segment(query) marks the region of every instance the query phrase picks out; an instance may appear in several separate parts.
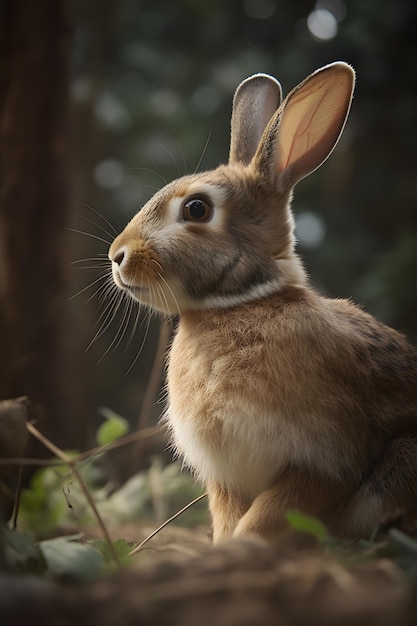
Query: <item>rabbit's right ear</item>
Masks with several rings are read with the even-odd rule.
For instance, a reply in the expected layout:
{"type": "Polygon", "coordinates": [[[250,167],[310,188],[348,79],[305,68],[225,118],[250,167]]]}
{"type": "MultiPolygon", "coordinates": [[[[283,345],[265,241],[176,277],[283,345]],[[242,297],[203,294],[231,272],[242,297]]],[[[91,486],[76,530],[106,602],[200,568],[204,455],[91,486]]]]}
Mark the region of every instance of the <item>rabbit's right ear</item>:
{"type": "Polygon", "coordinates": [[[292,90],[271,120],[261,140],[256,154],[255,165],[258,172],[283,192],[293,187],[296,183],[319,167],[331,153],[338,141],[343,130],[350,108],[355,81],[355,74],[352,68],[344,62],[336,62],[317,70],[292,90]]]}
{"type": "Polygon", "coordinates": [[[269,122],[281,104],[282,92],[279,82],[274,78],[266,74],[259,73],[248,78],[239,85],[234,95],[231,125],[231,141],[229,159],[229,163],[239,163],[245,165],[249,164],[255,154],[264,131],[269,122]]]}

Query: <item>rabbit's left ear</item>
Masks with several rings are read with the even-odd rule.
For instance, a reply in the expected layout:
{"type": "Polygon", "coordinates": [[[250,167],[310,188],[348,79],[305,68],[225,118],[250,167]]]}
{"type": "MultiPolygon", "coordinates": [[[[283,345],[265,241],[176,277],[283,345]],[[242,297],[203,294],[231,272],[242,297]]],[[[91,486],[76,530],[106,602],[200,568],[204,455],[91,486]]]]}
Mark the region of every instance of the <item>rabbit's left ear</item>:
{"type": "Polygon", "coordinates": [[[246,165],[252,160],[264,131],[270,120],[281,104],[282,92],[279,82],[274,78],[266,74],[255,74],[241,83],[234,94],[231,124],[231,141],[229,159],[229,163],[238,163],[246,165]]]}
{"type": "Polygon", "coordinates": [[[354,70],[344,62],[337,62],[317,70],[291,91],[271,121],[258,147],[255,163],[259,172],[272,179],[279,191],[284,191],[293,186],[300,180],[314,171],[326,160],[336,145],[343,130],[350,108],[355,80],[354,70]]]}

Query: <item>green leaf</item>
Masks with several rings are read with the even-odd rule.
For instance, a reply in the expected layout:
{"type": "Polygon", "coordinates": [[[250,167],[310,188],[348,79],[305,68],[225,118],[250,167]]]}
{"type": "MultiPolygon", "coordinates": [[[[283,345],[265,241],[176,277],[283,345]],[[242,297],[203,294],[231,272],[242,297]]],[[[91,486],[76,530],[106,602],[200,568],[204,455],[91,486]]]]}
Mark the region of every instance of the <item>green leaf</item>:
{"type": "Polygon", "coordinates": [[[0,541],[6,565],[10,570],[30,574],[42,574],[46,569],[46,563],[40,550],[27,536],[2,526],[0,529],[0,541]]]}
{"type": "MultiPolygon", "coordinates": [[[[121,563],[126,564],[131,561],[129,554],[137,544],[133,542],[127,542],[123,539],[119,539],[111,543],[114,549],[118,556],[121,563]]],[[[100,551],[103,556],[106,566],[114,566],[114,560],[113,555],[108,542],[104,540],[95,540],[90,544],[100,551]]]]}
{"type": "Polygon", "coordinates": [[[129,424],[127,420],[110,410],[103,407],[99,411],[106,419],[99,427],[96,434],[96,440],[99,445],[106,445],[125,435],[129,429],[129,424]]]}
{"type": "Polygon", "coordinates": [[[400,553],[413,555],[416,560],[417,558],[417,541],[395,528],[391,528],[389,532],[389,537],[390,543],[396,547],[400,553]]]}
{"type": "Polygon", "coordinates": [[[292,529],[315,537],[320,542],[325,542],[330,539],[327,529],[319,519],[305,515],[295,510],[291,510],[286,512],[286,518],[292,529]]]}
{"type": "Polygon", "coordinates": [[[393,528],[389,530],[389,545],[395,549],[396,553],[392,558],[396,565],[402,569],[410,580],[415,584],[417,584],[417,541],[397,529],[393,528]]]}
{"type": "Polygon", "coordinates": [[[81,544],[75,541],[73,536],[69,537],[59,537],[54,539],[42,541],[38,544],[47,564],[48,570],[52,575],[62,580],[70,582],[89,582],[97,579],[102,571],[104,562],[103,557],[98,551],[89,545],[81,544]]]}

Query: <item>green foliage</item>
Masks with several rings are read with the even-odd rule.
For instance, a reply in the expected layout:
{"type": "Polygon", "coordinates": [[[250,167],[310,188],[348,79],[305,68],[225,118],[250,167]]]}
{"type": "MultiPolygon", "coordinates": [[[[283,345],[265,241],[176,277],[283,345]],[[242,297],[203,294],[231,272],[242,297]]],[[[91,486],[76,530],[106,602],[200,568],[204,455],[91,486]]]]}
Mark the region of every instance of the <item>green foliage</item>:
{"type": "MultiPolygon", "coordinates": [[[[2,527],[0,531],[0,547],[6,571],[29,575],[47,575],[61,581],[75,583],[82,583],[94,581],[101,576],[103,572],[114,569],[115,565],[114,559],[108,542],[101,540],[82,543],[80,535],[61,536],[38,542],[34,542],[25,534],[2,527]]],[[[128,564],[128,554],[135,547],[122,539],[112,543],[121,564],[128,564]]]]}
{"type": "MultiPolygon", "coordinates": [[[[132,542],[127,542],[123,539],[120,539],[112,542],[112,547],[118,556],[119,562],[123,565],[128,565],[131,561],[128,554],[133,550],[136,544],[132,542]]],[[[103,558],[106,569],[111,570],[115,568],[115,564],[113,555],[108,542],[104,540],[95,540],[90,542],[91,546],[100,552],[103,558]]]]}
{"type": "Polygon", "coordinates": [[[389,546],[393,551],[393,561],[402,569],[413,584],[417,585],[417,538],[414,539],[407,535],[396,529],[391,529],[389,533],[389,546]]]}
{"type": "Polygon", "coordinates": [[[62,581],[79,583],[92,581],[98,578],[103,569],[104,561],[103,555],[91,545],[82,544],[77,541],[78,536],[65,536],[39,542],[38,546],[46,563],[48,574],[62,581]]]}
{"type": "MultiPolygon", "coordinates": [[[[159,457],[155,456],[149,468],[132,476],[115,491],[111,481],[107,482],[104,470],[102,453],[78,463],[78,470],[100,512],[108,523],[118,525],[141,518],[152,519],[157,523],[161,523],[199,495],[201,491],[189,475],[182,472],[178,462],[163,465],[159,457]]],[[[48,538],[60,528],[67,530],[95,523],[96,518],[87,501],[84,492],[69,466],[64,464],[40,469],[33,474],[29,486],[23,489],[21,493],[18,520],[20,529],[38,537],[48,538]]],[[[96,438],[100,446],[106,446],[125,434],[128,428],[128,421],[109,409],[101,408],[100,412],[106,419],[98,428],[96,438]]],[[[180,519],[179,523],[186,526],[193,526],[207,522],[207,506],[202,504],[189,509],[180,519]]]]}
{"type": "Polygon", "coordinates": [[[331,551],[346,568],[356,565],[381,559],[389,559],[402,570],[413,585],[417,585],[417,537],[412,537],[395,528],[390,529],[385,540],[376,542],[360,540],[355,542],[331,536],[320,520],[303,514],[298,511],[287,511],[286,518],[291,528],[296,531],[314,537],[320,545],[331,551]]]}
{"type": "Polygon", "coordinates": [[[103,446],[109,444],[123,436],[129,431],[129,425],[128,421],[113,411],[105,407],[101,407],[99,411],[105,418],[105,420],[99,427],[96,433],[96,438],[98,445],[103,446]]]}
{"type": "Polygon", "coordinates": [[[291,528],[297,531],[314,537],[318,542],[323,543],[329,542],[330,536],[324,524],[318,519],[314,517],[307,516],[295,510],[291,510],[286,512],[286,518],[291,528]]]}
{"type": "MultiPolygon", "coordinates": [[[[116,558],[119,565],[128,563],[128,556],[134,546],[123,539],[110,543],[106,540],[96,540],[85,543],[80,543],[80,535],[58,536],[49,539],[48,535],[59,533],[59,529],[97,522],[96,516],[85,496],[84,487],[88,490],[96,506],[100,508],[107,522],[118,524],[143,516],[151,517],[153,512],[156,517],[169,513],[168,499],[181,489],[183,498],[194,485],[190,478],[180,474],[179,464],[173,464],[163,467],[159,459],[155,459],[150,469],[131,477],[119,490],[111,491],[110,486],[102,486],[102,454],[77,462],[77,472],[70,466],[63,464],[41,469],[34,473],[29,486],[22,491],[18,518],[19,529],[25,529],[28,534],[0,527],[0,556],[9,571],[30,574],[47,575],[66,582],[82,583],[97,579],[102,573],[116,566],[116,558]],[[30,536],[41,536],[47,538],[35,543],[30,536]],[[80,475],[84,485],[80,485],[80,475]]],[[[127,432],[127,421],[110,410],[101,409],[107,421],[98,428],[97,440],[104,447],[127,432]]]]}
{"type": "Polygon", "coordinates": [[[23,527],[30,529],[34,533],[40,533],[47,534],[55,529],[62,522],[68,509],[63,493],[63,484],[68,474],[68,468],[64,466],[55,466],[53,467],[43,468],[34,473],[31,479],[29,487],[23,489],[21,493],[19,509],[19,518],[23,527]]]}
{"type": "Polygon", "coordinates": [[[42,574],[46,572],[47,568],[47,563],[38,545],[25,535],[9,529],[5,527],[0,527],[0,548],[6,568],[10,571],[27,574],[42,574]]]}
{"type": "MultiPolygon", "coordinates": [[[[150,468],[132,476],[117,490],[113,490],[111,483],[102,485],[101,458],[84,462],[80,471],[99,509],[107,522],[116,525],[136,520],[140,518],[155,519],[158,523],[164,520],[201,493],[194,481],[187,473],[182,473],[178,462],[162,466],[159,459],[155,458],[150,468]]],[[[18,519],[19,528],[37,536],[47,537],[56,532],[58,528],[72,528],[80,524],[87,526],[95,522],[95,518],[85,499],[83,492],[67,466],[61,466],[40,469],[34,473],[29,486],[22,490],[18,519]]],[[[202,503],[188,510],[177,522],[184,526],[195,526],[207,522],[207,506],[202,503]]]]}

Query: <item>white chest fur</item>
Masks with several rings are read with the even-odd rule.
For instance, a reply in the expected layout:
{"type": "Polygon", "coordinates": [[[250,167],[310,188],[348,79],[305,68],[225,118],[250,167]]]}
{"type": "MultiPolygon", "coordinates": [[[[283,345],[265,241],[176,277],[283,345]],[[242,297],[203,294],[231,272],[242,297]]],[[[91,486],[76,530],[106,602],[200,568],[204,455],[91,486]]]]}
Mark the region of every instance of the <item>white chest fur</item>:
{"type": "Polygon", "coordinates": [[[218,410],[214,410],[208,421],[206,413],[178,414],[171,404],[168,411],[168,417],[174,437],[175,447],[187,466],[195,472],[198,478],[205,482],[212,481],[235,488],[253,497],[268,487],[290,459],[291,451],[299,449],[296,432],[279,433],[275,423],[275,428],[268,428],[268,422],[275,422],[277,418],[269,420],[245,407],[235,407],[235,411],[228,410],[227,406],[221,407],[222,416],[218,410]]]}
{"type": "Polygon", "coordinates": [[[174,446],[186,465],[203,481],[214,481],[240,490],[253,497],[269,486],[289,463],[305,464],[327,474],[337,473],[340,459],[331,425],[309,413],[308,408],[295,397],[296,393],[280,371],[279,361],[272,363],[268,353],[271,349],[269,341],[252,342],[248,346],[235,336],[222,333],[217,327],[218,334],[210,332],[206,336],[201,326],[198,333],[190,333],[181,326],[171,349],[168,373],[169,404],[167,418],[173,437],[174,446]]]}

